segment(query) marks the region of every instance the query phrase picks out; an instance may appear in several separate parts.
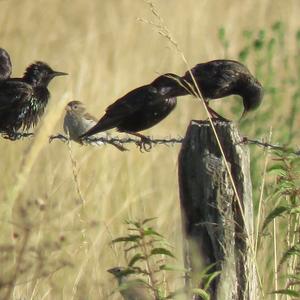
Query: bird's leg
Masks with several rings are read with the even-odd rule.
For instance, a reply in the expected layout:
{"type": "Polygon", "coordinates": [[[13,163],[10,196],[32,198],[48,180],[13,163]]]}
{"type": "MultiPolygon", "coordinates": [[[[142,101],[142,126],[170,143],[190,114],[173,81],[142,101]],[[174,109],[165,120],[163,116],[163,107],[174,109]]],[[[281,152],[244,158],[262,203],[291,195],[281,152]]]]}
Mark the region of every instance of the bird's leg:
{"type": "Polygon", "coordinates": [[[220,115],[207,104],[206,105],[207,109],[209,112],[212,118],[213,119],[217,119],[223,121],[229,122],[229,120],[220,115]]]}
{"type": "Polygon", "coordinates": [[[152,148],[152,144],[150,138],[145,136],[145,135],[135,132],[128,131],[124,131],[127,133],[135,136],[140,138],[141,139],[138,143],[137,141],[136,144],[139,148],[141,152],[146,151],[146,152],[150,152],[151,148],[152,148]]]}
{"type": "Polygon", "coordinates": [[[64,142],[68,142],[69,140],[67,137],[61,134],[56,134],[58,135],[51,135],[49,138],[49,143],[50,143],[55,139],[59,139],[63,141],[64,142]]]}

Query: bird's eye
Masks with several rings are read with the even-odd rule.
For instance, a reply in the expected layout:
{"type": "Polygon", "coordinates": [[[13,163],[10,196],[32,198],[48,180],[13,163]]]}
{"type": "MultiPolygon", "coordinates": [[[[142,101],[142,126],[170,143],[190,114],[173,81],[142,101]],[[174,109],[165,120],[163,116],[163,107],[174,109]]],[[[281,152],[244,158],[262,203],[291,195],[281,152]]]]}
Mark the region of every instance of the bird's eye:
{"type": "Polygon", "coordinates": [[[76,110],[78,107],[77,105],[74,105],[73,108],[74,109],[76,110]]]}

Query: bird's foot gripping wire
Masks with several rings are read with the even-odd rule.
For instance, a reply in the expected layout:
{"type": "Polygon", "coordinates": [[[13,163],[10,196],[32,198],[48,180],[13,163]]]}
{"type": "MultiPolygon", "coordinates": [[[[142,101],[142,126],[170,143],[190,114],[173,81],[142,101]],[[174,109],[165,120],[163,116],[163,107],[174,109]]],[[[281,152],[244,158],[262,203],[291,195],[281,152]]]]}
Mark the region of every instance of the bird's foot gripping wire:
{"type": "Polygon", "coordinates": [[[54,139],[58,139],[63,141],[64,142],[68,142],[69,140],[67,137],[61,134],[56,134],[58,135],[51,135],[49,138],[49,143],[51,143],[54,139]]]}
{"type": "Polygon", "coordinates": [[[150,151],[152,148],[152,143],[150,138],[145,136],[141,136],[140,139],[141,137],[140,141],[136,141],[136,144],[139,148],[140,152],[150,152],[150,151]]]}
{"type": "Polygon", "coordinates": [[[33,133],[21,132],[6,132],[2,134],[3,138],[8,139],[12,141],[15,141],[20,139],[34,136],[34,134],[33,133]]]}

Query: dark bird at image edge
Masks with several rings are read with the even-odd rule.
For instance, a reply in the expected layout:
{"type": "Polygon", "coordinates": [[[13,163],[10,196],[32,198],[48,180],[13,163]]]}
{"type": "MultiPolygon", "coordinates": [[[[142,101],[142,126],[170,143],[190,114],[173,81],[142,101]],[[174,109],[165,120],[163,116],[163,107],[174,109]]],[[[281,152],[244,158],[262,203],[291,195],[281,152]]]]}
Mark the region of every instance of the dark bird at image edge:
{"type": "Polygon", "coordinates": [[[11,78],[0,81],[0,131],[6,138],[15,139],[18,129],[26,130],[37,125],[38,121],[43,114],[50,97],[50,93],[47,87],[52,79],[57,76],[67,75],[67,73],[52,70],[50,66],[43,62],[38,61],[30,65],[26,70],[22,78],[11,78]]]}

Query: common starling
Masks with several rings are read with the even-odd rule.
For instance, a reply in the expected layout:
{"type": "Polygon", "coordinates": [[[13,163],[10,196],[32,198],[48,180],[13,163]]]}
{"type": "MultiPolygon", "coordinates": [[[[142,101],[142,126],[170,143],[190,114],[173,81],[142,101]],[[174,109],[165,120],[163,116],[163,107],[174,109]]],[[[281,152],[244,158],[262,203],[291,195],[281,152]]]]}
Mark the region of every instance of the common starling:
{"type": "MultiPolygon", "coordinates": [[[[198,64],[190,70],[207,105],[207,107],[212,116],[215,117],[225,119],[208,106],[209,99],[213,99],[222,98],[231,95],[240,95],[243,99],[244,111],[242,117],[249,111],[256,109],[261,104],[263,96],[263,88],[259,81],[252,75],[246,66],[234,60],[215,60],[204,63],[198,64]]],[[[189,94],[199,95],[193,79],[189,71],[182,77],[183,82],[184,82],[186,94],[191,93],[189,94]],[[187,86],[191,86],[188,89],[187,86]]]]}
{"type": "Polygon", "coordinates": [[[0,48],[0,80],[4,80],[9,78],[11,74],[12,70],[12,66],[11,62],[10,57],[6,50],[2,48],[0,48]]]}
{"type": "Polygon", "coordinates": [[[130,273],[126,268],[122,267],[117,267],[107,270],[107,271],[115,276],[118,281],[120,292],[124,300],[151,300],[154,298],[150,296],[149,289],[147,289],[145,285],[140,282],[136,280],[130,280],[130,273]]]}
{"type": "MultiPolygon", "coordinates": [[[[72,140],[78,143],[83,144],[80,138],[81,135],[91,128],[97,123],[97,119],[86,111],[86,107],[82,102],[78,101],[70,101],[65,108],[66,112],[64,119],[63,127],[65,132],[69,137],[71,141],[72,140]]],[[[125,151],[126,149],[116,142],[109,142],[120,150],[125,151]]],[[[107,138],[109,137],[107,133],[102,133],[94,136],[96,138],[107,138]]],[[[89,142],[93,145],[103,145],[103,142],[99,141],[94,142],[89,142]]]]}
{"type": "Polygon", "coordinates": [[[115,128],[120,132],[125,132],[140,137],[142,141],[147,143],[147,138],[138,132],[149,128],[157,124],[170,114],[177,104],[177,100],[175,95],[183,93],[183,88],[180,83],[180,77],[174,74],[169,73],[160,76],[151,83],[137,88],[131,91],[108,107],[104,115],[94,127],[81,136],[82,138],[90,136],[100,132],[115,128]]]}
{"type": "Polygon", "coordinates": [[[15,139],[17,135],[17,131],[20,129],[27,130],[31,127],[34,127],[44,112],[46,106],[50,97],[50,93],[47,88],[48,85],[54,77],[68,74],[52,70],[46,63],[41,62],[37,62],[30,65],[26,70],[22,78],[10,78],[6,80],[0,81],[0,132],[8,137],[6,138],[15,139]]]}

